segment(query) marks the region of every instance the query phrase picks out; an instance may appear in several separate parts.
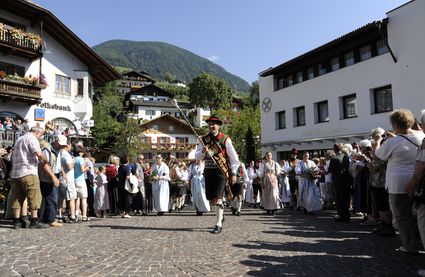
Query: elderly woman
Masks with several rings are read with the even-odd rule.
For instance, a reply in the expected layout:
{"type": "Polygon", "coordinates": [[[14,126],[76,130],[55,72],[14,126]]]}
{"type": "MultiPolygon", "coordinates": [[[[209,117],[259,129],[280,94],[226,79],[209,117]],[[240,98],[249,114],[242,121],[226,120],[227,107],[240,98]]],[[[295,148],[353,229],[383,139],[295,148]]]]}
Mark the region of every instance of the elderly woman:
{"type": "MultiPolygon", "coordinates": [[[[407,193],[412,193],[425,173],[425,139],[424,139],[420,148],[417,154],[415,163],[414,168],[414,172],[412,177],[406,185],[405,189],[407,193]]],[[[416,201],[414,204],[416,210],[418,227],[424,249],[425,249],[425,203],[416,201]]],[[[425,110],[422,110],[421,123],[423,129],[425,126],[425,110]]]]}
{"type": "Polygon", "coordinates": [[[412,211],[412,202],[405,190],[405,184],[413,176],[414,164],[418,149],[422,142],[425,136],[423,132],[416,131],[411,129],[414,123],[414,118],[411,112],[405,109],[400,109],[392,112],[390,116],[390,121],[394,132],[386,132],[388,138],[385,142],[381,144],[383,137],[376,135],[374,139],[376,143],[375,155],[382,160],[387,161],[386,181],[385,185],[388,191],[390,197],[390,201],[399,229],[402,246],[397,250],[402,252],[417,253],[417,249],[412,211]]]}
{"type": "Polygon", "coordinates": [[[281,168],[279,164],[273,160],[271,151],[265,154],[264,162],[260,166],[259,171],[259,175],[262,179],[262,185],[263,196],[262,198],[263,202],[263,206],[269,215],[273,215],[281,206],[277,176],[280,176],[281,168]]]}

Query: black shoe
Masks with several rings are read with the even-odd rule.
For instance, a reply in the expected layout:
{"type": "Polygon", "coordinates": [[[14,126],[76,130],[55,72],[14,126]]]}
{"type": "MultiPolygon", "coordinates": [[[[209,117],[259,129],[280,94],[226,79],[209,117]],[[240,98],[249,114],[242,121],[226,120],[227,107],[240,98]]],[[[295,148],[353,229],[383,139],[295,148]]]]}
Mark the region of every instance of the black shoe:
{"type": "Polygon", "coordinates": [[[159,216],[163,216],[164,214],[164,212],[158,212],[157,215],[159,216]]]}
{"type": "Polygon", "coordinates": [[[26,217],[21,217],[20,216],[19,221],[21,225],[21,228],[29,228],[30,222],[28,218],[29,217],[24,216],[26,217]]]}
{"type": "Polygon", "coordinates": [[[29,224],[29,228],[32,229],[43,229],[48,228],[48,225],[46,224],[41,223],[37,220],[35,221],[34,221],[29,224]]]}
{"type": "Polygon", "coordinates": [[[232,215],[235,215],[236,214],[236,210],[233,208],[230,210],[232,211],[232,215]]]}
{"type": "Polygon", "coordinates": [[[197,211],[196,214],[198,216],[202,216],[203,214],[203,212],[201,212],[197,211]]]}
{"type": "Polygon", "coordinates": [[[348,217],[339,217],[334,219],[336,223],[337,222],[350,222],[350,218],[348,217]]]}
{"type": "Polygon", "coordinates": [[[211,232],[214,234],[218,234],[222,232],[222,227],[221,227],[217,225],[216,225],[213,231],[211,232]]]}
{"type": "Polygon", "coordinates": [[[240,216],[241,214],[238,210],[236,213],[236,216],[240,216]]]}

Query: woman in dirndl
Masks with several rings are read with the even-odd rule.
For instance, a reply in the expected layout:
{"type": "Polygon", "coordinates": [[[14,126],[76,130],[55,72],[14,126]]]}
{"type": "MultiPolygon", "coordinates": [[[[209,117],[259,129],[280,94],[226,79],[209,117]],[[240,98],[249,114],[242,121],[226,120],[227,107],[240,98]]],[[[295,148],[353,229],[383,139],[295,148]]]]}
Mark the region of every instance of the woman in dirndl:
{"type": "Polygon", "coordinates": [[[272,159],[272,152],[267,152],[265,156],[264,161],[260,166],[259,170],[259,174],[262,179],[262,187],[263,195],[262,199],[263,203],[262,202],[263,207],[269,215],[274,215],[277,210],[281,208],[281,202],[279,192],[278,177],[281,172],[281,168],[279,164],[272,159]]]}
{"type": "Polygon", "coordinates": [[[305,213],[311,213],[318,210],[322,209],[322,204],[320,194],[315,180],[317,179],[319,172],[317,166],[313,161],[309,159],[309,153],[304,151],[303,156],[303,160],[299,161],[295,169],[298,176],[300,177],[299,182],[298,193],[299,191],[298,198],[299,208],[303,208],[305,213]]]}

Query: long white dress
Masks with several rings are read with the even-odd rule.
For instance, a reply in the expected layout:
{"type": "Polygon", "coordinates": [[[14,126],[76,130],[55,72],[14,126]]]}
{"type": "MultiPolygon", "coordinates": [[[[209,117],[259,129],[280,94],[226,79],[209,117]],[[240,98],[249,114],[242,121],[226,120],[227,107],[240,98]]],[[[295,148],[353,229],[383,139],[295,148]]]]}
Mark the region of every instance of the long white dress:
{"type": "Polygon", "coordinates": [[[153,202],[153,207],[156,211],[161,212],[167,212],[169,207],[169,194],[170,196],[169,187],[170,176],[168,167],[165,163],[161,163],[161,165],[154,164],[152,168],[152,173],[160,177],[160,180],[154,181],[152,186],[153,202]]]}
{"type": "MultiPolygon", "coordinates": [[[[321,199],[319,191],[315,181],[305,177],[300,176],[299,181],[298,192],[298,199],[299,207],[305,208],[309,212],[320,210],[322,207],[321,199]]],[[[302,159],[296,166],[295,170],[297,174],[305,174],[311,169],[317,169],[316,165],[313,161],[309,160],[305,163],[302,159]]]]}
{"type": "Polygon", "coordinates": [[[203,175],[204,169],[204,165],[202,162],[200,165],[194,164],[190,165],[189,170],[189,175],[191,179],[191,189],[193,201],[195,208],[200,212],[210,212],[210,206],[209,202],[206,198],[205,189],[205,180],[203,175]]]}
{"type": "Polygon", "coordinates": [[[99,173],[96,178],[97,188],[95,194],[94,209],[97,211],[103,210],[107,210],[110,208],[109,203],[109,197],[107,187],[107,178],[105,174],[103,173],[99,173]]]}
{"type": "Polygon", "coordinates": [[[247,170],[249,180],[246,184],[245,201],[246,203],[251,204],[255,204],[253,191],[252,182],[253,184],[253,179],[257,177],[256,173],[254,173],[254,168],[248,167],[247,170]]]}
{"type": "Polygon", "coordinates": [[[288,162],[286,160],[283,165],[281,167],[280,183],[281,185],[281,199],[282,203],[290,203],[291,199],[291,195],[289,181],[287,174],[290,171],[291,167],[290,167],[288,162]]]}

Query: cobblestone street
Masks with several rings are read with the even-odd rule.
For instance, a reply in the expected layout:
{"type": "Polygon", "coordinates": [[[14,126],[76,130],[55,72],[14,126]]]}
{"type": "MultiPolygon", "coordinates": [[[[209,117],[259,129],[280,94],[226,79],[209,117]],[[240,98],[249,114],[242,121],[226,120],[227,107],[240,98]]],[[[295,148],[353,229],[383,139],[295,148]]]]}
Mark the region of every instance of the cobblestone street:
{"type": "Polygon", "coordinates": [[[27,229],[13,230],[10,221],[1,221],[0,232],[0,276],[114,276],[118,275],[131,276],[417,276],[418,269],[425,269],[425,255],[414,256],[396,253],[394,249],[398,247],[398,238],[382,238],[371,233],[372,228],[359,226],[359,219],[354,218],[351,223],[336,223],[331,219],[332,213],[323,211],[315,215],[305,215],[300,211],[283,210],[273,217],[258,209],[245,209],[240,217],[232,216],[226,208],[223,233],[216,235],[210,234],[215,218],[212,214],[197,217],[192,209],[159,217],[155,215],[143,216],[134,216],[128,220],[118,217],[103,219],[94,219],[89,223],[66,225],[61,228],[51,228],[43,230],[33,230],[27,229]]]}

